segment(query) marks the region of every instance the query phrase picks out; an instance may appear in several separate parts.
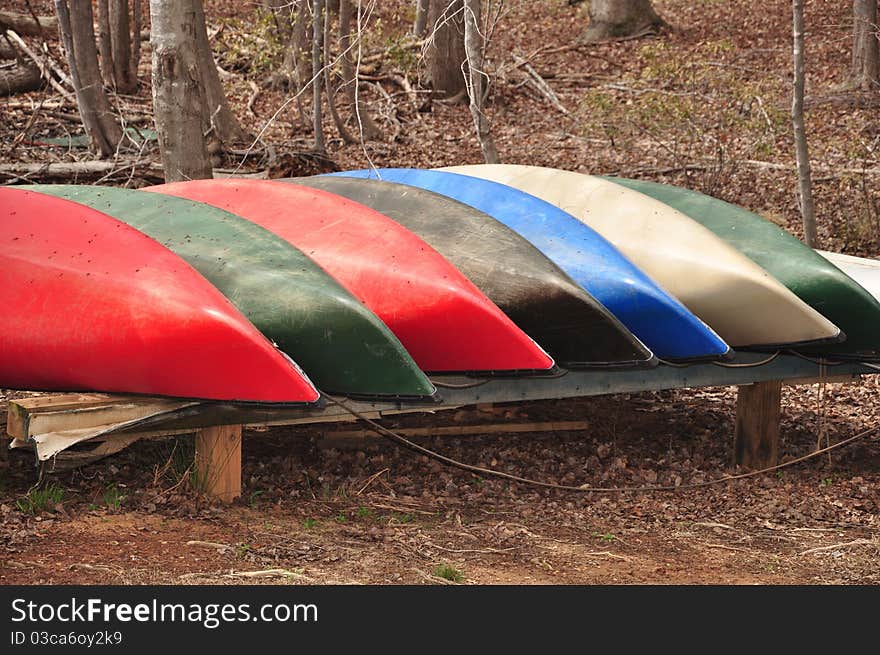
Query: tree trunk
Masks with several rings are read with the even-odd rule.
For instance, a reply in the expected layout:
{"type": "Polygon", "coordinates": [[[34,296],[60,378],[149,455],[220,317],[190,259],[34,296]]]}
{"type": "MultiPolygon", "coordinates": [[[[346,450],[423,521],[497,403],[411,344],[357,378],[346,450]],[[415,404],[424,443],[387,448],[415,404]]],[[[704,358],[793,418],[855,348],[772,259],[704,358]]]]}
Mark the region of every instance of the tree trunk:
{"type": "Polygon", "coordinates": [[[591,0],[589,11],[590,24],[578,40],[580,42],[590,42],[620,38],[640,36],[655,33],[667,25],[652,7],[651,0],[591,0]]]}
{"type": "Polygon", "coordinates": [[[301,92],[305,86],[304,81],[304,56],[307,40],[307,29],[309,21],[309,0],[295,0],[293,4],[288,4],[288,12],[281,12],[280,15],[287,18],[290,22],[290,26],[279,26],[279,32],[283,34],[289,34],[281,67],[281,71],[273,75],[273,86],[283,88],[292,86],[295,91],[294,96],[298,110],[300,123],[305,126],[306,120],[306,114],[301,92]]]}
{"type": "Polygon", "coordinates": [[[816,226],[813,203],[811,181],[811,170],[808,147],[806,137],[803,105],[805,85],[804,58],[804,0],[793,0],[793,55],[794,73],[792,111],[798,178],[798,193],[803,222],[805,243],[812,248],[818,247],[816,226]]]}
{"type": "Polygon", "coordinates": [[[413,34],[418,37],[424,37],[427,30],[427,23],[430,4],[430,0],[415,0],[416,4],[416,10],[413,28],[413,34]]]}
{"type": "Polygon", "coordinates": [[[853,0],[854,16],[853,44],[852,59],[852,83],[855,88],[866,90],[875,89],[880,85],[880,27],[878,27],[878,0],[853,0]]]}
{"type": "Polygon", "coordinates": [[[122,136],[122,131],[113,113],[107,96],[103,88],[99,69],[93,22],[94,17],[91,2],[75,2],[68,4],[68,0],[54,0],[59,22],[59,28],[76,94],[78,108],[85,129],[93,148],[103,156],[108,156],[114,153],[122,136]]]}
{"type": "Polygon", "coordinates": [[[488,120],[483,110],[484,90],[488,81],[488,76],[483,70],[483,39],[479,28],[482,11],[481,0],[465,0],[464,9],[464,42],[468,65],[469,80],[468,91],[470,99],[470,110],[481,149],[486,163],[491,164],[501,163],[489,126],[488,120]]]}
{"type": "Polygon", "coordinates": [[[132,0],[132,14],[133,18],[132,25],[132,41],[130,65],[131,74],[136,86],[139,72],[141,32],[141,5],[140,0],[132,0]]]}
{"type": "MultiPolygon", "coordinates": [[[[360,45],[356,48],[352,48],[352,11],[351,0],[340,0],[339,11],[339,45],[342,52],[341,61],[343,84],[352,112],[355,116],[360,137],[365,140],[377,139],[381,137],[381,130],[370,115],[360,96],[360,90],[351,50],[359,50],[360,45]]],[[[358,0],[357,21],[357,33],[356,37],[360,44],[361,16],[360,0],[358,0]]]]}
{"type": "Polygon", "coordinates": [[[464,98],[466,89],[463,67],[466,57],[464,42],[463,0],[438,0],[430,4],[429,23],[432,27],[426,54],[428,62],[428,77],[435,92],[441,96],[449,98],[464,98]]]}
{"type": "Polygon", "coordinates": [[[312,11],[313,17],[312,62],[313,119],[314,145],[314,150],[322,154],[326,152],[323,129],[321,96],[322,90],[322,84],[323,50],[322,45],[324,0],[313,0],[312,11]]]}
{"type": "MultiPolygon", "coordinates": [[[[132,38],[130,30],[129,9],[128,0],[109,0],[109,14],[110,36],[112,50],[113,74],[116,92],[128,94],[137,91],[137,75],[136,68],[132,70],[132,38]]],[[[135,39],[139,41],[139,34],[135,34],[135,39]]]]}
{"type": "Polygon", "coordinates": [[[166,182],[212,178],[212,169],[204,138],[208,123],[205,113],[205,101],[195,36],[198,11],[195,5],[200,5],[202,0],[150,0],[152,60],[152,85],[155,119],[166,182]]]}
{"type": "MultiPolygon", "coordinates": [[[[352,135],[346,126],[336,107],[336,93],[338,89],[334,88],[331,72],[331,66],[328,64],[323,67],[323,73],[324,83],[328,100],[328,108],[331,114],[333,121],[336,126],[340,136],[346,144],[354,144],[358,142],[352,135]]],[[[330,49],[331,35],[331,11],[327,10],[324,14],[323,43],[323,56],[324,62],[331,62],[332,58],[330,49]]]]}
{"type": "Polygon", "coordinates": [[[234,143],[244,139],[244,131],[230,107],[220,81],[207,33],[206,21],[202,0],[186,0],[188,5],[191,1],[196,12],[195,23],[195,34],[196,48],[210,126],[216,138],[225,143],[234,143]]]}
{"type": "Polygon", "coordinates": [[[97,42],[101,72],[105,85],[115,89],[114,76],[114,71],[110,33],[109,0],[97,0],[97,23],[98,27],[97,42]]]}

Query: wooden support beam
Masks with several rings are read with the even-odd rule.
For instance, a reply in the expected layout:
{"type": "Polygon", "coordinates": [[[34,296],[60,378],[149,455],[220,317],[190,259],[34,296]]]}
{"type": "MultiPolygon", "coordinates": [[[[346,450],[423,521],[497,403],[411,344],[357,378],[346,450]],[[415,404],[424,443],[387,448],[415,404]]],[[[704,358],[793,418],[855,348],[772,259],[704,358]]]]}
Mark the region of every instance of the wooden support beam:
{"type": "MultiPolygon", "coordinates": [[[[416,439],[428,437],[449,436],[462,436],[500,434],[531,433],[573,431],[587,431],[591,425],[586,421],[556,421],[552,422],[511,423],[415,428],[394,428],[397,434],[416,439]]],[[[361,447],[369,440],[382,440],[382,436],[370,429],[324,432],[316,445],[320,447],[344,447],[350,445],[361,447]]]]}
{"type": "Polygon", "coordinates": [[[375,419],[397,414],[446,411],[468,406],[488,414],[503,414],[503,407],[491,404],[544,399],[559,399],[665,389],[716,386],[748,385],[773,380],[784,380],[786,384],[858,382],[859,376],[878,372],[855,363],[835,366],[830,376],[828,368],[798,357],[783,355],[768,364],[752,367],[747,365],[766,356],[758,353],[738,353],[735,361],[745,367],[725,368],[704,364],[680,368],[662,366],[652,370],[614,371],[570,371],[564,376],[548,378],[492,378],[472,389],[473,378],[461,376],[443,376],[442,401],[418,403],[347,401],[345,407],[332,402],[312,407],[241,404],[97,394],[46,395],[10,400],[6,430],[13,439],[13,447],[33,446],[40,461],[52,460],[56,466],[78,445],[72,460],[79,464],[87,462],[85,441],[93,442],[95,457],[115,452],[138,438],[148,438],[192,432],[205,426],[228,425],[268,426],[351,422],[356,420],[349,407],[364,416],[375,419]],[[99,444],[119,440],[119,447],[99,444]]]}
{"type": "Polygon", "coordinates": [[[753,470],[774,466],[778,463],[780,418],[781,412],[781,381],[776,380],[738,386],[734,448],[735,463],[753,470]]]}
{"type": "Polygon", "coordinates": [[[225,425],[202,428],[195,433],[195,470],[199,481],[203,486],[205,493],[227,503],[241,496],[241,455],[242,425],[225,425]]]}

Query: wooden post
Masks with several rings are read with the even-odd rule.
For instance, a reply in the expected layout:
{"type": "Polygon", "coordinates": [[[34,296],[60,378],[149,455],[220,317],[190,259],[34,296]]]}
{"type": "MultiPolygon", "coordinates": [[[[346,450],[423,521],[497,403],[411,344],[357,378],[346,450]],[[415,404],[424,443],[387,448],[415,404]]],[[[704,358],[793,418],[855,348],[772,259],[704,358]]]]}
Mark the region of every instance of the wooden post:
{"type": "Polygon", "coordinates": [[[775,466],[778,462],[779,442],[779,430],[781,410],[781,380],[754,383],[738,387],[734,453],[735,463],[754,470],[775,466]]]}
{"type": "Polygon", "coordinates": [[[204,492],[224,502],[230,502],[241,495],[241,451],[242,425],[214,426],[200,429],[195,435],[195,470],[204,487],[204,492]]]}

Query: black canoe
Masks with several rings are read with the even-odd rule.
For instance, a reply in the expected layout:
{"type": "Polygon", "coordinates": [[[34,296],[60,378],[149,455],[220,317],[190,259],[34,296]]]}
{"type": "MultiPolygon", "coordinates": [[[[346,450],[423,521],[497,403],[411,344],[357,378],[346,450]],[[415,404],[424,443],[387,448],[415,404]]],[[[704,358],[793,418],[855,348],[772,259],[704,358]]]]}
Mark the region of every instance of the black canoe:
{"type": "Polygon", "coordinates": [[[340,177],[316,176],[305,178],[289,178],[281,180],[327,191],[361,203],[391,218],[419,236],[451,262],[562,366],[569,368],[618,367],[640,367],[656,365],[657,359],[618,319],[530,243],[489,215],[442,195],[406,185],[381,181],[340,177]]]}

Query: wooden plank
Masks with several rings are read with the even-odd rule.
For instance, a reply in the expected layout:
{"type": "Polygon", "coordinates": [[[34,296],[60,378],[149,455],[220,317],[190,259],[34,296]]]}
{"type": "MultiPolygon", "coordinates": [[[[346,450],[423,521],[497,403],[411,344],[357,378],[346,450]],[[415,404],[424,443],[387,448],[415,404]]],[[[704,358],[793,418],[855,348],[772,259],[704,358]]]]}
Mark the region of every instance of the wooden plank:
{"type": "Polygon", "coordinates": [[[15,439],[26,439],[33,435],[78,429],[124,422],[185,406],[191,402],[153,397],[117,396],[106,394],[66,394],[25,398],[9,401],[6,432],[15,439]]]}
{"type": "MultiPolygon", "coordinates": [[[[782,355],[769,364],[750,366],[766,356],[762,354],[737,353],[735,361],[740,367],[726,368],[705,364],[682,368],[664,367],[648,370],[622,371],[570,371],[557,378],[495,378],[473,387],[474,379],[462,376],[435,376],[441,389],[442,401],[421,404],[389,402],[344,401],[346,405],[361,414],[373,418],[412,412],[434,412],[485,403],[513,402],[521,400],[558,399],[676,388],[741,385],[770,380],[783,380],[800,383],[840,380],[862,374],[875,374],[877,370],[854,364],[833,367],[834,378],[828,376],[829,368],[800,358],[782,355]]],[[[11,400],[9,404],[12,436],[24,441],[36,436],[35,425],[45,434],[62,434],[66,444],[73,443],[72,427],[107,426],[108,430],[97,430],[93,437],[107,440],[115,434],[153,436],[191,432],[206,426],[242,424],[252,426],[289,425],[356,420],[348,410],[330,400],[324,406],[308,407],[197,402],[167,414],[150,415],[148,404],[117,416],[126,419],[114,426],[107,416],[119,409],[115,403],[174,402],[167,399],[101,394],[74,394],[66,396],[51,395],[11,400]],[[78,398],[87,406],[84,414],[76,413],[78,398]],[[36,417],[46,414],[45,422],[36,417]]],[[[80,432],[82,439],[91,438],[80,432]]]]}
{"type": "Polygon", "coordinates": [[[203,428],[198,431],[195,438],[195,469],[198,479],[207,494],[227,503],[241,496],[241,455],[242,425],[224,425],[203,428]]]}
{"type": "MultiPolygon", "coordinates": [[[[48,394],[9,400],[7,409],[8,413],[6,431],[12,438],[27,439],[29,422],[32,414],[39,413],[43,410],[49,411],[69,409],[86,406],[91,402],[102,399],[106,400],[112,397],[105,394],[48,394]]],[[[114,402],[119,402],[119,396],[114,402]]]]}
{"type": "Polygon", "coordinates": [[[781,381],[773,380],[738,387],[734,444],[735,463],[752,470],[756,470],[774,466],[778,463],[780,418],[781,410],[781,381]]]}
{"type": "MultiPolygon", "coordinates": [[[[435,436],[465,436],[495,434],[502,433],[506,434],[538,432],[586,430],[590,426],[586,421],[562,421],[556,422],[510,424],[491,424],[417,428],[394,428],[394,432],[416,441],[435,436]]],[[[317,440],[317,446],[322,448],[357,449],[384,439],[381,435],[369,429],[326,432],[317,440]]]]}
{"type": "Polygon", "coordinates": [[[31,410],[42,409],[59,410],[91,406],[93,405],[127,401],[140,397],[126,395],[98,393],[76,393],[62,394],[48,392],[44,394],[29,396],[11,400],[22,407],[31,410]]]}
{"type": "MultiPolygon", "coordinates": [[[[477,435],[504,433],[522,433],[585,430],[589,428],[589,423],[585,421],[558,421],[556,422],[537,422],[512,424],[508,423],[435,427],[409,428],[395,428],[394,432],[403,436],[412,437],[477,435]]],[[[329,432],[322,435],[324,439],[346,439],[379,436],[374,430],[366,429],[329,432]]]]}
{"type": "MultiPolygon", "coordinates": [[[[571,371],[563,376],[552,378],[495,378],[473,388],[466,387],[474,379],[458,376],[436,376],[438,380],[454,384],[462,384],[461,388],[441,387],[442,403],[412,404],[346,401],[355,410],[371,417],[409,412],[432,412],[455,407],[522,400],[555,399],[676,388],[740,385],[766,380],[800,380],[806,382],[819,376],[819,380],[831,381],[825,375],[827,368],[796,357],[781,356],[769,364],[751,367],[723,368],[707,364],[679,368],[661,367],[657,369],[629,371],[571,371]]],[[[119,430],[129,433],[165,428],[175,430],[224,424],[279,425],[352,420],[352,416],[343,408],[331,402],[323,407],[303,407],[260,405],[240,405],[206,402],[158,422],[152,420],[148,426],[132,425],[119,430]]],[[[24,438],[37,433],[25,423],[35,415],[55,411],[46,404],[53,401],[30,398],[10,401],[10,413],[21,411],[25,414],[9,430],[13,437],[24,438]]],[[[71,407],[57,406],[59,424],[43,424],[41,431],[52,432],[70,430],[62,411],[71,407]]],[[[835,376],[877,372],[855,364],[848,364],[833,368],[835,376]]],[[[747,364],[764,355],[739,352],[736,363],[747,364]]],[[[163,401],[168,399],[147,399],[136,397],[122,397],[126,402],[163,401]]],[[[102,399],[93,403],[104,404],[121,397],[95,394],[102,399]]],[[[94,421],[93,425],[105,424],[111,421],[103,419],[94,421]]]]}

